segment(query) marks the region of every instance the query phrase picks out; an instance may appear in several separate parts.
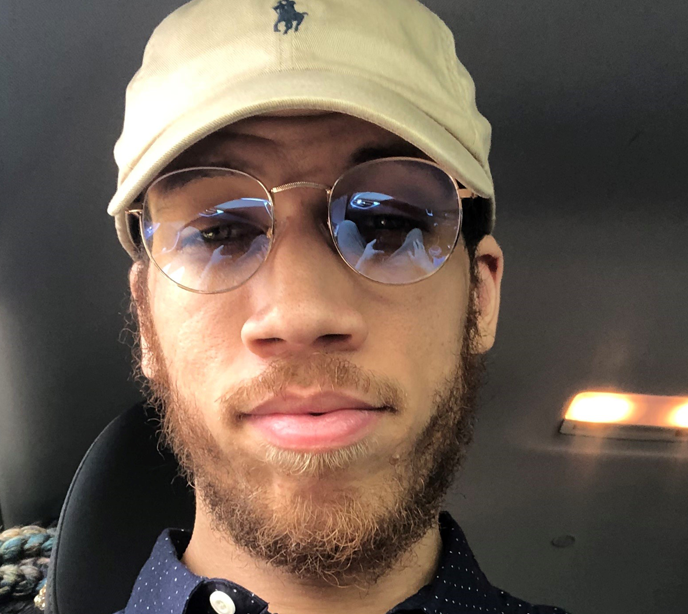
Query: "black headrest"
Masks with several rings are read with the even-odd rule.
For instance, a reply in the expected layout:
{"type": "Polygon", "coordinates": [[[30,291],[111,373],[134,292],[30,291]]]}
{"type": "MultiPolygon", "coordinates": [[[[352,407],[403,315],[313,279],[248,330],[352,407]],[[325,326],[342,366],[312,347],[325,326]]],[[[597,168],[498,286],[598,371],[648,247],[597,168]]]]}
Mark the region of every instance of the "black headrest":
{"type": "Polygon", "coordinates": [[[178,465],[171,452],[159,444],[157,434],[159,423],[154,411],[148,406],[136,405],[119,416],[108,425],[93,443],[83,459],[73,479],[62,508],[48,578],[48,614],[111,614],[125,607],[137,576],[161,531],[168,527],[192,529],[195,507],[193,491],[178,474],[178,465]]]}

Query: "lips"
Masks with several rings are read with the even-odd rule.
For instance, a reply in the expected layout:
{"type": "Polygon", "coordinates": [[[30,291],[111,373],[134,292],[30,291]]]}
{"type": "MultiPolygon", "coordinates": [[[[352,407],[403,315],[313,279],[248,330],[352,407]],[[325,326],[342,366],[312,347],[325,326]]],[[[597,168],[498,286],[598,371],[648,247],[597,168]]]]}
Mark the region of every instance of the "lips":
{"type": "Polygon", "coordinates": [[[292,395],[271,399],[257,406],[244,416],[246,424],[265,440],[273,446],[291,450],[318,452],[344,447],[356,443],[372,432],[384,412],[384,408],[376,407],[360,399],[340,393],[322,393],[305,397],[299,397],[292,395]]]}
{"type": "Polygon", "coordinates": [[[324,414],[344,409],[374,410],[381,409],[353,396],[341,393],[320,393],[315,395],[303,396],[297,396],[292,394],[270,399],[258,405],[248,412],[249,415],[286,414],[298,415],[305,414],[324,414]]]}

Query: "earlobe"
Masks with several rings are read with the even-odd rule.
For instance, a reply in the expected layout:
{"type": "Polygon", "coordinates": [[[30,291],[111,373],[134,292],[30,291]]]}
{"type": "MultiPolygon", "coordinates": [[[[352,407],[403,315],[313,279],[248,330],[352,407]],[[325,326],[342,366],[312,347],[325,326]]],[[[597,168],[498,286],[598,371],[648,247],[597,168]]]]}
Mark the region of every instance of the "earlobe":
{"type": "Polygon", "coordinates": [[[479,283],[477,290],[478,326],[479,336],[477,340],[477,350],[481,353],[487,352],[494,344],[498,320],[501,292],[501,283],[503,272],[504,260],[502,251],[493,236],[487,235],[480,243],[477,248],[476,257],[478,269],[479,283]]]}
{"type": "Polygon", "coordinates": [[[148,298],[143,294],[146,292],[147,276],[147,268],[139,261],[133,264],[129,272],[129,282],[131,294],[136,311],[136,315],[138,332],[138,339],[140,354],[140,366],[144,376],[150,380],[154,379],[153,363],[146,328],[147,328],[141,318],[150,317],[143,313],[145,310],[145,302],[148,298]]]}
{"type": "Polygon", "coordinates": [[[140,348],[140,362],[141,370],[145,377],[150,380],[154,380],[154,375],[151,358],[150,347],[143,333],[141,331],[139,340],[140,348]]]}

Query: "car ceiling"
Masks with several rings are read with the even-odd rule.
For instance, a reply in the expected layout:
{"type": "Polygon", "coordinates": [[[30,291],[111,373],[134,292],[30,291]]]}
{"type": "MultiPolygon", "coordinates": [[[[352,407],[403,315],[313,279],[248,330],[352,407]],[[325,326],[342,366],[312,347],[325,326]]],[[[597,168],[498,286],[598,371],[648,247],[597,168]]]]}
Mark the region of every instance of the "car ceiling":
{"type": "MultiPolygon", "coordinates": [[[[493,124],[492,168],[497,190],[497,238],[506,255],[498,340],[489,357],[489,376],[468,461],[447,502],[464,529],[482,568],[493,583],[527,600],[558,605],[578,614],[684,613],[688,591],[688,446],[682,443],[613,441],[559,435],[564,403],[577,391],[593,388],[666,395],[688,395],[688,4],[677,0],[625,0],[510,3],[494,0],[425,0],[454,31],[458,54],[476,81],[479,108],[493,124]],[[555,547],[551,541],[569,534],[576,540],[569,548],[555,547]]],[[[91,442],[108,421],[139,398],[129,374],[130,349],[120,339],[128,304],[126,290],[128,258],[119,246],[106,208],[117,178],[111,151],[122,125],[125,86],[139,65],[144,45],[154,26],[181,2],[171,0],[106,2],[5,0],[0,7],[1,204],[0,209],[0,415],[0,509],[4,526],[57,516],[75,468],[91,442]]]]}

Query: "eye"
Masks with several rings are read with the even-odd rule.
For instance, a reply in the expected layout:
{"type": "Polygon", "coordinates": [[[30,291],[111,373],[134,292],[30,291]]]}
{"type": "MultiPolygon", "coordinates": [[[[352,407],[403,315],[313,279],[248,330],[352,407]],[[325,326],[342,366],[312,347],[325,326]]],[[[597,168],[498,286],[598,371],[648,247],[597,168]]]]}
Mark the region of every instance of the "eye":
{"type": "Polygon", "coordinates": [[[203,240],[209,243],[216,242],[226,242],[238,239],[245,235],[241,234],[242,229],[237,226],[239,225],[232,225],[226,224],[209,228],[204,230],[200,230],[200,235],[203,240]]]}
{"type": "Polygon", "coordinates": [[[219,220],[210,220],[206,218],[198,218],[183,229],[179,234],[181,249],[192,249],[209,248],[213,250],[220,246],[225,250],[240,250],[247,249],[255,238],[264,234],[264,230],[250,223],[236,222],[223,223],[219,220]]]}
{"type": "Polygon", "coordinates": [[[363,220],[363,225],[366,226],[371,227],[376,230],[393,231],[401,231],[408,232],[418,227],[418,221],[405,217],[397,215],[387,215],[381,214],[379,215],[372,215],[363,220]]]}
{"type": "Polygon", "coordinates": [[[365,211],[350,211],[347,217],[357,225],[359,232],[364,233],[366,232],[388,234],[386,233],[407,233],[417,228],[424,232],[430,231],[431,219],[426,218],[412,217],[401,213],[393,206],[386,206],[378,207],[365,211]]]}

